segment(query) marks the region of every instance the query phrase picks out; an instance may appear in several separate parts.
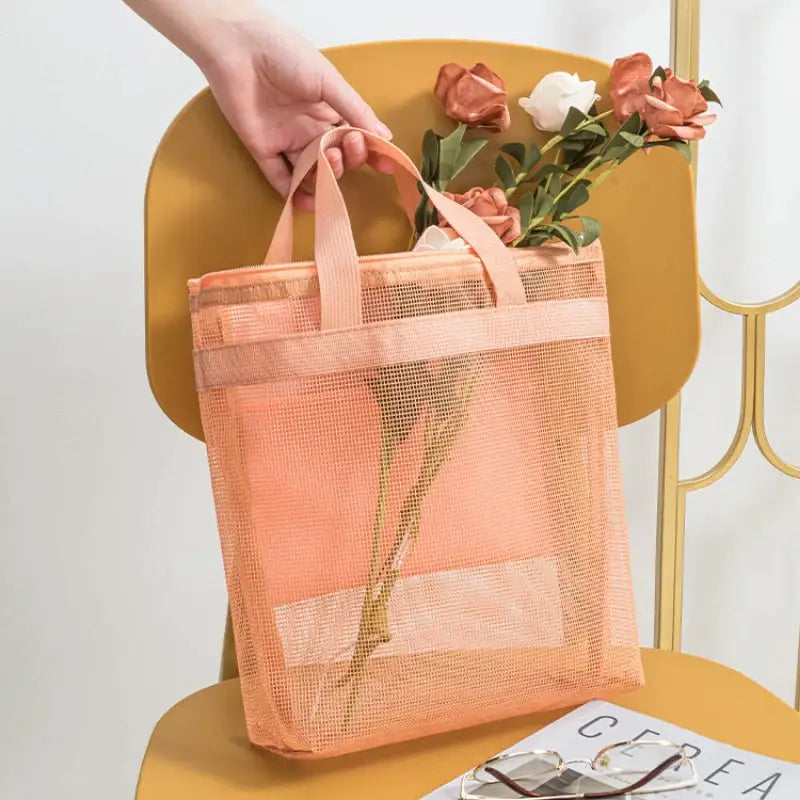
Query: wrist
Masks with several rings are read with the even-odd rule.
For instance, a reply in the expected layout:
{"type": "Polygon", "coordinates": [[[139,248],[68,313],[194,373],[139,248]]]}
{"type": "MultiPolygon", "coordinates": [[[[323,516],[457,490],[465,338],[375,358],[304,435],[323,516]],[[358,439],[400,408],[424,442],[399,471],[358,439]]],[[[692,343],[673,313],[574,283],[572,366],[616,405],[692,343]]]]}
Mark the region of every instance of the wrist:
{"type": "Polygon", "coordinates": [[[232,25],[217,19],[208,21],[192,31],[182,42],[174,42],[197,66],[206,75],[224,61],[228,53],[235,52],[237,37],[232,25]]]}
{"type": "Polygon", "coordinates": [[[192,59],[204,74],[218,69],[227,62],[241,50],[248,24],[266,14],[250,0],[203,0],[194,6],[191,20],[185,26],[181,33],[183,41],[175,43],[188,57],[192,59]]]}
{"type": "Polygon", "coordinates": [[[248,25],[260,20],[261,24],[269,16],[252,0],[125,0],[127,4],[197,64],[204,73],[239,50],[248,25]]]}

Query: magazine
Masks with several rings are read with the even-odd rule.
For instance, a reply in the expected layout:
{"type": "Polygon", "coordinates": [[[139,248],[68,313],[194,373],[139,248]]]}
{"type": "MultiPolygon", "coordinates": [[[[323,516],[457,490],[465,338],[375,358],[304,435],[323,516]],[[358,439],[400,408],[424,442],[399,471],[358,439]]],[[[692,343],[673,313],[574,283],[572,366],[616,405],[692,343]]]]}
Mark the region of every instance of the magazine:
{"type": "MultiPolygon", "coordinates": [[[[746,800],[798,800],[800,796],[800,765],[762,756],[716,741],[663,721],[604,701],[592,701],[576,709],[509,748],[502,754],[541,750],[557,750],[566,759],[592,759],[603,747],[620,742],[639,740],[664,740],[683,745],[696,770],[699,780],[694,787],[635,796],[663,800],[732,800],[737,797],[746,800]]],[[[587,793],[607,791],[618,787],[609,776],[588,777],[570,766],[561,774],[529,789],[538,793],[567,794],[575,791],[575,782],[580,780],[580,791],[587,793]]],[[[453,780],[420,800],[460,800],[461,779],[459,775],[453,780]]],[[[495,784],[481,789],[483,796],[505,800],[519,799],[520,795],[502,784],[495,784]]],[[[535,763],[533,756],[527,767],[535,763]]]]}

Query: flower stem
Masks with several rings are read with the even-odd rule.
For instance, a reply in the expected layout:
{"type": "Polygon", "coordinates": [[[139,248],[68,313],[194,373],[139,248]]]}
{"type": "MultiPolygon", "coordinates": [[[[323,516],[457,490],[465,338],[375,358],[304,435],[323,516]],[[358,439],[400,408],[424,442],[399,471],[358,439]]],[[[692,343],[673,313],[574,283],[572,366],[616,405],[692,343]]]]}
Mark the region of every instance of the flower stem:
{"type": "Polygon", "coordinates": [[[553,206],[555,207],[560,199],[562,199],[571,188],[588,175],[602,162],[602,155],[598,155],[570,181],[567,185],[563,187],[555,198],[554,197],[553,206]]]}
{"type": "MultiPolygon", "coordinates": [[[[339,684],[351,683],[343,723],[345,731],[352,719],[365,678],[367,660],[380,644],[389,641],[388,616],[388,605],[406,555],[418,536],[423,502],[442,467],[446,464],[460,433],[468,419],[470,402],[476,390],[479,374],[479,363],[467,364],[465,378],[460,390],[443,409],[430,406],[425,425],[425,441],[420,471],[416,481],[408,493],[400,510],[398,524],[393,541],[381,562],[380,555],[384,524],[390,469],[395,447],[382,450],[378,509],[376,513],[370,569],[354,651],[351,661],[339,684]]],[[[393,426],[392,420],[382,419],[382,428],[393,426]]],[[[382,442],[386,443],[387,435],[382,432],[382,442]]],[[[454,383],[457,378],[450,376],[454,383]]]]}
{"type": "Polygon", "coordinates": [[[609,110],[596,116],[588,118],[579,124],[566,136],[558,134],[550,139],[540,148],[540,152],[543,154],[562,142],[566,138],[571,135],[594,123],[607,117],[613,113],[613,110],[609,110]]]}
{"type": "MultiPolygon", "coordinates": [[[[570,135],[581,130],[589,125],[605,118],[612,114],[614,110],[609,110],[594,117],[588,118],[577,126],[566,136],[559,134],[552,137],[539,149],[542,156],[570,135]]],[[[505,190],[505,197],[510,198],[527,178],[530,172],[528,169],[517,174],[515,178],[515,185],[505,190]]],[[[557,151],[556,158],[553,163],[558,163],[559,154],[557,151]]]]}
{"type": "Polygon", "coordinates": [[[620,163],[614,161],[596,177],[593,181],[593,186],[596,187],[600,185],[620,163]]]}
{"type": "Polygon", "coordinates": [[[353,677],[354,683],[345,717],[345,728],[349,723],[353,709],[363,678],[354,672],[355,665],[365,659],[381,640],[388,640],[388,624],[382,626],[380,618],[376,618],[374,604],[372,599],[377,583],[388,498],[391,465],[397,448],[397,441],[392,432],[391,421],[387,422],[382,415],[381,432],[381,445],[378,487],[378,497],[373,529],[369,572],[353,657],[350,667],[340,683],[353,677]],[[376,643],[371,645],[373,638],[376,643]]]}
{"type": "Polygon", "coordinates": [[[395,439],[384,427],[381,439],[381,451],[380,455],[378,499],[373,529],[373,534],[370,563],[370,580],[372,580],[377,570],[380,553],[387,506],[390,474],[390,470],[396,448],[395,439]]]}

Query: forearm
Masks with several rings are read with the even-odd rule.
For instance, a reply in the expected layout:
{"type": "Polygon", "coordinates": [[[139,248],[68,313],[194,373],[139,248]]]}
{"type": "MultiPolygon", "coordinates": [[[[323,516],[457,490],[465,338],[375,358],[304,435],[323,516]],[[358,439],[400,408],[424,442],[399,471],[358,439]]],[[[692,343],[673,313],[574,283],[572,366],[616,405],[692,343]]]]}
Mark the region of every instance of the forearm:
{"type": "Polygon", "coordinates": [[[252,0],[123,0],[128,6],[200,66],[203,70],[225,51],[236,27],[252,19],[254,15],[263,13],[252,0]]]}

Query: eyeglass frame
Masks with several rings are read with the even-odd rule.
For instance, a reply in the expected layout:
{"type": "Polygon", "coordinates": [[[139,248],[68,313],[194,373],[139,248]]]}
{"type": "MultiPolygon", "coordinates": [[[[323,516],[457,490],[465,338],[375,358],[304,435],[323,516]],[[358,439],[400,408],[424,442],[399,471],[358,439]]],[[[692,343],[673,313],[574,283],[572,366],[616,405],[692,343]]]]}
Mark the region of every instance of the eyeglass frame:
{"type": "Polygon", "coordinates": [[[597,752],[593,759],[575,759],[565,760],[559,751],[544,749],[500,754],[484,761],[463,775],[461,779],[460,800],[491,800],[485,796],[473,795],[466,787],[466,782],[471,781],[487,784],[474,776],[480,770],[485,770],[498,782],[518,793],[521,798],[532,798],[536,800],[610,800],[633,794],[662,793],[690,788],[698,784],[699,778],[693,761],[687,754],[684,746],[664,740],[629,740],[608,745],[597,752]],[[511,778],[491,766],[509,759],[530,756],[554,756],[559,759],[554,777],[560,776],[569,765],[580,764],[589,766],[593,771],[597,771],[597,762],[609,751],[636,745],[657,745],[676,749],[675,755],[666,759],[637,782],[626,788],[604,792],[572,794],[536,794],[524,788],[511,778]],[[649,783],[678,762],[688,764],[692,771],[692,777],[673,786],[653,788],[646,788],[649,783]]]}

